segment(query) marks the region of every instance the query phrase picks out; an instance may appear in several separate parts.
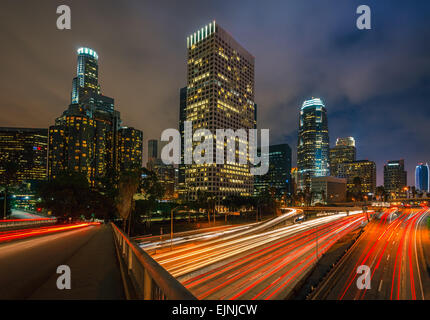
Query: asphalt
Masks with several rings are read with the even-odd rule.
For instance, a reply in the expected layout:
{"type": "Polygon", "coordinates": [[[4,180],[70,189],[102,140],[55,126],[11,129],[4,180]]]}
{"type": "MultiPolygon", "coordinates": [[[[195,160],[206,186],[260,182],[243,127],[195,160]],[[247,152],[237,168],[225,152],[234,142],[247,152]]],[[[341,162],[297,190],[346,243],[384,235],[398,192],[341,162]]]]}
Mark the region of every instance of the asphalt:
{"type": "Polygon", "coordinates": [[[12,242],[0,244],[0,299],[43,299],[54,300],[58,299],[73,300],[98,300],[125,299],[124,293],[111,227],[107,225],[95,226],[12,242]],[[56,283],[60,274],[55,273],[59,265],[66,265],[70,267],[71,273],[71,289],[58,290],[56,283]]]}
{"type": "Polygon", "coordinates": [[[334,300],[340,299],[351,300],[361,299],[378,300],[428,300],[430,296],[430,274],[428,270],[429,243],[429,231],[425,225],[426,215],[415,224],[408,224],[410,215],[400,222],[401,217],[389,222],[393,226],[376,221],[371,224],[366,232],[343,262],[332,274],[329,280],[315,298],[334,300]],[[371,270],[371,287],[367,290],[356,287],[357,276],[356,269],[361,263],[369,266],[371,270]]]}

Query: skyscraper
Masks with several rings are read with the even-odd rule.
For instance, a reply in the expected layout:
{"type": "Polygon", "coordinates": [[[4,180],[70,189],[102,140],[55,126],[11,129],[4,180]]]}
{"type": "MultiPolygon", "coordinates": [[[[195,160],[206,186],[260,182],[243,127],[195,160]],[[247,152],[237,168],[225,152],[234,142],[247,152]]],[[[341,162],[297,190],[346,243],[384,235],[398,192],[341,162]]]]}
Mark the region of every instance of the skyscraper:
{"type": "Polygon", "coordinates": [[[301,108],[299,122],[298,147],[297,161],[298,169],[298,188],[302,190],[310,188],[311,180],[312,177],[320,177],[329,175],[329,145],[328,124],[326,107],[320,98],[314,98],[313,99],[304,101],[301,108]]]}
{"type": "Polygon", "coordinates": [[[6,182],[19,183],[24,181],[45,180],[47,175],[47,157],[48,135],[48,129],[20,128],[0,128],[0,185],[6,182]],[[5,176],[7,167],[10,162],[17,165],[17,170],[13,177],[13,181],[8,181],[5,176]]]}
{"type": "Polygon", "coordinates": [[[336,146],[330,149],[330,174],[335,177],[338,176],[338,165],[342,163],[348,162],[352,162],[356,160],[356,154],[355,139],[352,137],[345,138],[337,138],[336,142],[336,146]]]}
{"type": "Polygon", "coordinates": [[[415,175],[415,184],[416,190],[418,190],[426,192],[430,192],[430,182],[429,167],[427,163],[425,165],[421,163],[416,166],[415,175]]]}
{"type": "Polygon", "coordinates": [[[98,83],[98,54],[93,50],[89,48],[79,48],[77,52],[78,53],[77,66],[77,76],[73,80],[72,84],[71,103],[79,103],[81,97],[90,93],[100,93],[100,87],[98,83]]]}
{"type": "MultiPolygon", "coordinates": [[[[213,21],[204,27],[187,37],[187,83],[186,106],[186,121],[192,121],[193,133],[198,129],[209,129],[214,135],[217,129],[253,129],[255,125],[254,78],[254,57],[245,49],[228,33],[213,21]]],[[[250,164],[215,164],[216,154],[216,144],[214,144],[213,153],[213,164],[198,164],[194,163],[185,167],[185,178],[189,197],[194,198],[199,190],[208,192],[219,200],[223,197],[233,194],[247,196],[253,193],[253,178],[250,173],[250,164]]],[[[198,142],[188,141],[193,144],[193,149],[183,150],[190,154],[198,142]]],[[[246,145],[248,149],[248,141],[246,145]]]]}
{"type": "Polygon", "coordinates": [[[388,161],[388,163],[384,165],[384,187],[387,194],[392,198],[400,196],[400,194],[404,193],[404,189],[407,185],[407,173],[404,169],[404,160],[396,160],[394,161],[388,161]]]}
{"type": "MultiPolygon", "coordinates": [[[[114,109],[114,99],[101,94],[98,79],[98,54],[90,48],[78,48],[77,53],[77,74],[72,83],[71,104],[49,129],[48,178],[54,178],[62,171],[73,171],[82,173],[86,175],[91,186],[95,187],[100,178],[104,177],[111,170],[117,171],[129,165],[121,160],[129,159],[124,153],[120,154],[119,139],[132,132],[126,130],[120,133],[121,121],[119,112],[114,109]]],[[[136,137],[140,137],[142,133],[135,133],[139,130],[133,129],[136,137]]],[[[139,154],[129,155],[137,162],[141,161],[134,158],[139,154]]]]}
{"type": "Polygon", "coordinates": [[[254,194],[260,194],[264,189],[273,188],[276,194],[275,195],[279,198],[291,192],[291,149],[288,144],[281,144],[277,145],[271,145],[269,148],[269,171],[264,175],[256,175],[254,182],[254,194]]]}

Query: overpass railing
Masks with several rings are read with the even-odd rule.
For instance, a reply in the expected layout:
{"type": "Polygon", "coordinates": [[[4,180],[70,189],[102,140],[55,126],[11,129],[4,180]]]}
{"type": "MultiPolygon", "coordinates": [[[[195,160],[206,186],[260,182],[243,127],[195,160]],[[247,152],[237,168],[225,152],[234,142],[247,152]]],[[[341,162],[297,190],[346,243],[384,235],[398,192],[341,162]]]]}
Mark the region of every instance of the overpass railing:
{"type": "Polygon", "coordinates": [[[137,298],[147,300],[196,300],[196,297],[175,278],[161,266],[147,253],[136,244],[129,239],[115,224],[111,223],[115,240],[119,250],[122,259],[125,263],[130,278],[136,292],[137,298]]]}
{"type": "Polygon", "coordinates": [[[16,228],[20,227],[41,226],[41,225],[54,224],[57,222],[56,218],[38,218],[36,219],[12,219],[0,220],[0,229],[16,228]]]}

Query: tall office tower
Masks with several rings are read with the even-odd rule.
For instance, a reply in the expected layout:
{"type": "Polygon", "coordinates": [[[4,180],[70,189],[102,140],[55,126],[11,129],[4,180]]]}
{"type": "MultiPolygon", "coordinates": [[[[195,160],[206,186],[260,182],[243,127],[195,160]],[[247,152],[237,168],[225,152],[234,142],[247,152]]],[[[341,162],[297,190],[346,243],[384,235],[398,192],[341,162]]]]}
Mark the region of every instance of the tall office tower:
{"type": "Polygon", "coordinates": [[[119,163],[120,171],[123,171],[136,168],[142,168],[142,159],[143,137],[143,132],[134,128],[130,127],[123,127],[118,130],[118,145],[119,163]]]}
{"type": "Polygon", "coordinates": [[[400,195],[405,193],[403,189],[407,186],[407,173],[404,169],[404,160],[396,160],[394,161],[388,161],[388,163],[384,165],[384,187],[387,194],[392,198],[399,197],[400,195]]]}
{"type": "Polygon", "coordinates": [[[81,97],[90,93],[100,93],[100,87],[98,83],[98,57],[97,53],[93,50],[89,48],[79,48],[77,52],[78,53],[77,66],[77,76],[73,80],[72,84],[71,103],[79,103],[81,97]]]}
{"type": "Polygon", "coordinates": [[[114,99],[100,94],[100,87],[98,83],[98,55],[94,50],[87,48],[80,48],[77,52],[78,56],[77,63],[77,75],[73,80],[73,85],[70,105],[49,129],[48,177],[53,178],[61,172],[71,170],[83,173],[87,176],[91,186],[96,187],[100,178],[104,177],[111,170],[120,171],[118,140],[118,131],[121,125],[120,113],[114,109],[114,99]]]}
{"type": "Polygon", "coordinates": [[[45,180],[47,175],[46,169],[47,165],[48,129],[18,128],[0,128],[0,129],[0,185],[7,183],[17,184],[26,181],[30,182],[36,180],[45,180]],[[6,171],[10,163],[17,166],[16,174],[10,175],[8,178],[6,171]]]}
{"type": "Polygon", "coordinates": [[[415,175],[415,186],[416,190],[418,190],[426,192],[430,192],[430,182],[429,167],[427,163],[425,165],[421,163],[416,166],[415,175]]]}
{"type": "MultiPolygon", "coordinates": [[[[188,57],[187,62],[187,87],[186,120],[192,122],[193,133],[199,129],[209,129],[215,137],[216,129],[243,129],[247,131],[255,127],[254,78],[254,57],[239,44],[233,37],[213,21],[187,38],[188,57]]],[[[253,178],[250,173],[250,163],[244,164],[228,164],[224,155],[225,164],[215,164],[216,156],[216,143],[214,143],[213,152],[210,156],[214,164],[197,164],[187,165],[185,178],[189,198],[195,198],[199,189],[207,192],[219,200],[226,196],[235,194],[245,196],[251,195],[253,191],[253,178]]],[[[194,147],[183,151],[189,155],[199,142],[188,141],[194,147]]],[[[248,141],[241,141],[246,144],[248,150],[248,141]]],[[[235,143],[238,144],[238,136],[235,143]]],[[[240,153],[236,153],[237,159],[240,153]]]]}
{"type": "Polygon", "coordinates": [[[358,187],[363,195],[375,194],[376,188],[376,166],[375,162],[367,160],[358,160],[360,161],[347,162],[338,164],[338,177],[347,179],[347,190],[350,192],[354,192],[358,187]]]}
{"type": "Polygon", "coordinates": [[[269,171],[264,175],[256,175],[254,181],[254,194],[261,194],[264,190],[271,189],[275,190],[275,196],[279,198],[290,193],[291,191],[291,149],[288,144],[281,144],[277,145],[271,145],[269,148],[269,171]]]}
{"type": "Polygon", "coordinates": [[[303,102],[300,113],[299,124],[297,160],[299,178],[298,185],[298,189],[305,190],[310,188],[311,181],[312,177],[329,176],[329,145],[328,124],[326,108],[321,99],[317,98],[313,98],[303,102]]]}
{"type": "Polygon", "coordinates": [[[356,154],[355,139],[352,137],[347,137],[345,138],[337,138],[336,142],[336,146],[330,149],[330,172],[331,176],[338,176],[338,167],[339,163],[352,162],[356,160],[356,154]]]}

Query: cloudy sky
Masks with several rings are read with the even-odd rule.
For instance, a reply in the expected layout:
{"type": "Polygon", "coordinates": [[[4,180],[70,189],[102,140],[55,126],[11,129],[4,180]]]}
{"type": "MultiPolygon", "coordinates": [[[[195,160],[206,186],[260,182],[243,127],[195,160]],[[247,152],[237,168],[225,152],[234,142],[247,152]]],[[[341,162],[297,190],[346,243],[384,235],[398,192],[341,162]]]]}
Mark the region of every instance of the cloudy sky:
{"type": "Polygon", "coordinates": [[[121,113],[124,124],[143,130],[145,138],[158,138],[164,129],[177,127],[179,108],[179,89],[186,84],[186,36],[213,20],[231,33],[256,59],[256,101],[259,105],[258,126],[271,129],[271,143],[287,142],[291,145],[295,163],[299,107],[303,100],[313,96],[322,97],[328,110],[331,145],[339,136],[354,136],[357,142],[358,158],[373,160],[377,163],[378,185],[382,183],[383,164],[388,160],[406,159],[409,185],[414,183],[413,171],[417,163],[430,161],[430,10],[430,1],[365,0],[317,0],[249,1],[242,0],[120,1],[97,0],[50,1],[2,0],[0,6],[1,73],[0,82],[0,126],[48,127],[69,105],[72,80],[76,72],[76,49],[81,46],[91,47],[99,53],[99,75],[102,93],[115,99],[115,106],[121,113]],[[72,15],[72,29],[60,31],[56,27],[56,7],[62,4],[70,5],[72,15]],[[356,8],[361,4],[368,4],[372,11],[372,30],[356,29],[356,8]]]}

